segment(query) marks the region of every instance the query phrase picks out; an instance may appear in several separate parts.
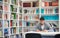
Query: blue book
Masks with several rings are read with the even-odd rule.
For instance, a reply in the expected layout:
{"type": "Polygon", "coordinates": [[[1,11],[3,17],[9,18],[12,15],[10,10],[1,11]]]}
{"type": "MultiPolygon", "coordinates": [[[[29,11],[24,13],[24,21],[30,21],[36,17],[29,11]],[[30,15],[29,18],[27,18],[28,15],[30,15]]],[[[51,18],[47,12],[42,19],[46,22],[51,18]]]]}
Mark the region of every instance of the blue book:
{"type": "Polygon", "coordinates": [[[41,9],[41,14],[44,14],[44,9],[41,9]]]}
{"type": "Polygon", "coordinates": [[[36,14],[39,14],[39,9],[36,9],[36,14]]]}

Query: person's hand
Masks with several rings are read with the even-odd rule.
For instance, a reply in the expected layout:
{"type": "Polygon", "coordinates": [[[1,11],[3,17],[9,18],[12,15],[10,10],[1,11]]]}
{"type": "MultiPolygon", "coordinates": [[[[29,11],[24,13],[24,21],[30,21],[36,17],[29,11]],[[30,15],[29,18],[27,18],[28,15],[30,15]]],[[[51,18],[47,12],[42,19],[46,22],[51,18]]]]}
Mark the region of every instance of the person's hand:
{"type": "Polygon", "coordinates": [[[43,32],[48,32],[48,30],[43,30],[43,32]]]}
{"type": "Polygon", "coordinates": [[[40,30],[35,31],[38,32],[40,32],[40,30]]]}

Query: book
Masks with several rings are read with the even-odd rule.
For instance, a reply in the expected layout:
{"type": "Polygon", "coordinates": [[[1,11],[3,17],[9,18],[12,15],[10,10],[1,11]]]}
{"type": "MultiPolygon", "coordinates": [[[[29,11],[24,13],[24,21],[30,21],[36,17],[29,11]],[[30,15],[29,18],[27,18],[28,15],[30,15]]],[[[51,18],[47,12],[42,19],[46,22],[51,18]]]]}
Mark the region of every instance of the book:
{"type": "Polygon", "coordinates": [[[22,14],[19,14],[19,19],[22,19],[22,14]]]}
{"type": "Polygon", "coordinates": [[[22,26],[22,21],[19,21],[19,26],[22,26]]]}
{"type": "Polygon", "coordinates": [[[2,26],[2,21],[0,19],[0,29],[2,26]]]}
{"type": "Polygon", "coordinates": [[[41,9],[41,14],[44,14],[44,9],[41,9]]]}
{"type": "Polygon", "coordinates": [[[23,3],[23,7],[31,7],[31,3],[23,3]]]}
{"type": "Polygon", "coordinates": [[[44,7],[45,5],[45,3],[43,2],[41,2],[41,6],[44,7]]]}
{"type": "Polygon", "coordinates": [[[16,19],[16,13],[11,13],[11,19],[16,19]]]}
{"type": "Polygon", "coordinates": [[[13,5],[10,5],[11,8],[10,9],[12,12],[14,8],[13,9],[13,5]]]}
{"type": "Polygon", "coordinates": [[[8,11],[8,9],[9,11],[8,6],[5,5],[4,7],[4,11],[8,11]]]}
{"type": "Polygon", "coordinates": [[[16,34],[16,28],[13,28],[13,33],[16,34]]]}
{"type": "Polygon", "coordinates": [[[17,4],[17,0],[11,0],[11,3],[16,5],[17,4]]]}
{"type": "Polygon", "coordinates": [[[9,14],[4,14],[4,18],[5,20],[10,18],[8,18],[9,16],[9,14]]]}
{"type": "Polygon", "coordinates": [[[0,13],[0,19],[2,19],[2,13],[0,13]]]}
{"type": "Polygon", "coordinates": [[[39,14],[39,9],[40,8],[36,9],[36,14],[39,14]]]}
{"type": "Polygon", "coordinates": [[[49,6],[49,2],[45,2],[45,6],[49,6]]]}
{"type": "Polygon", "coordinates": [[[7,36],[9,31],[8,31],[7,27],[5,30],[4,28],[4,35],[7,36]]]}
{"type": "Polygon", "coordinates": [[[0,36],[2,36],[2,30],[0,30],[0,36]]]}
{"type": "Polygon", "coordinates": [[[3,0],[6,2],[7,2],[7,0],[3,0]]]}
{"type": "Polygon", "coordinates": [[[13,27],[16,27],[17,25],[17,23],[14,19],[12,22],[13,27]]]}
{"type": "Polygon", "coordinates": [[[3,10],[3,8],[0,4],[0,10],[3,10]]]}
{"type": "Polygon", "coordinates": [[[53,11],[55,11],[55,13],[59,13],[59,9],[57,8],[53,11]]]}
{"type": "Polygon", "coordinates": [[[58,6],[59,5],[58,2],[52,2],[52,6],[58,6]]]}
{"type": "Polygon", "coordinates": [[[32,8],[33,7],[38,7],[39,6],[39,2],[37,1],[38,2],[33,2],[32,8]]]}
{"type": "Polygon", "coordinates": [[[19,33],[23,32],[22,31],[22,27],[19,27],[19,33]]]}
{"type": "Polygon", "coordinates": [[[17,33],[16,38],[19,38],[19,35],[17,33]]]}
{"type": "Polygon", "coordinates": [[[12,27],[12,20],[10,20],[10,27],[12,27]]]}
{"type": "Polygon", "coordinates": [[[49,2],[49,6],[52,6],[52,2],[49,2]]]}
{"type": "Polygon", "coordinates": [[[9,21],[4,21],[4,27],[7,27],[5,28],[9,27],[9,21]]]}

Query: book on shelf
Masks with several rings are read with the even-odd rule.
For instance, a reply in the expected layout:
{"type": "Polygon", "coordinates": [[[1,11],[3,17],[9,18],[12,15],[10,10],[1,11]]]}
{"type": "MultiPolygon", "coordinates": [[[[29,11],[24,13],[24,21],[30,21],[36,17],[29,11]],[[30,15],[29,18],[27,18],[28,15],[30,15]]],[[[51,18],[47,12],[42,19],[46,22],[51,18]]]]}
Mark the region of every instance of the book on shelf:
{"type": "Polygon", "coordinates": [[[8,32],[8,28],[5,28],[4,31],[4,35],[7,36],[9,31],[8,32]]]}
{"type": "Polygon", "coordinates": [[[19,21],[19,26],[22,26],[22,21],[19,21]]]}
{"type": "Polygon", "coordinates": [[[6,19],[4,20],[9,19],[9,14],[4,14],[4,19],[6,19]]]}
{"type": "Polygon", "coordinates": [[[22,31],[22,27],[19,27],[19,33],[23,32],[22,31]]]}
{"type": "Polygon", "coordinates": [[[39,9],[40,8],[36,9],[36,14],[39,14],[39,9]]]}
{"type": "Polygon", "coordinates": [[[3,34],[1,29],[0,32],[0,36],[4,35],[3,34]]]}
{"type": "Polygon", "coordinates": [[[18,23],[16,22],[18,21],[13,21],[12,23],[13,27],[16,27],[18,23]]]}
{"type": "Polygon", "coordinates": [[[52,6],[58,6],[59,5],[58,2],[52,2],[52,6]]]}
{"type": "Polygon", "coordinates": [[[4,6],[0,5],[0,10],[3,10],[3,7],[4,6]]]}
{"type": "Polygon", "coordinates": [[[18,23],[16,21],[12,20],[10,20],[10,26],[12,27],[16,27],[18,23]]]}
{"type": "Polygon", "coordinates": [[[55,15],[43,15],[45,16],[41,15],[46,19],[44,20],[54,20],[52,21],[57,20],[59,20],[59,15],[57,14],[55,15]]]}
{"type": "Polygon", "coordinates": [[[2,19],[2,13],[0,13],[0,19],[2,19]]]}
{"type": "Polygon", "coordinates": [[[49,2],[45,2],[45,6],[49,6],[49,2]]]}
{"type": "Polygon", "coordinates": [[[16,19],[16,13],[11,13],[11,19],[16,19]]]}
{"type": "Polygon", "coordinates": [[[20,38],[18,34],[17,33],[16,38],[20,38]]]}
{"type": "Polygon", "coordinates": [[[4,2],[8,2],[8,0],[4,0],[4,2]]]}
{"type": "Polygon", "coordinates": [[[13,5],[10,5],[10,10],[13,11],[14,10],[13,5]]]}
{"type": "Polygon", "coordinates": [[[31,3],[33,4],[32,7],[39,7],[39,2],[38,1],[36,2],[31,3]]]}
{"type": "Polygon", "coordinates": [[[10,20],[10,27],[12,27],[12,20],[10,20]]]}
{"type": "Polygon", "coordinates": [[[44,14],[44,9],[41,9],[41,14],[44,14]]]}
{"type": "Polygon", "coordinates": [[[16,34],[16,27],[14,27],[10,29],[11,34],[16,34]]]}
{"type": "Polygon", "coordinates": [[[17,4],[17,0],[11,0],[12,5],[13,4],[17,4]]]}
{"type": "Polygon", "coordinates": [[[58,6],[59,5],[57,1],[55,2],[42,2],[42,5],[40,5],[44,7],[45,6],[58,6]]]}
{"type": "Polygon", "coordinates": [[[4,27],[9,27],[9,21],[4,21],[4,27]]]}
{"type": "Polygon", "coordinates": [[[13,34],[13,28],[10,28],[10,33],[13,34]]]}
{"type": "Polygon", "coordinates": [[[2,27],[2,21],[0,19],[0,27],[2,27]]]}
{"type": "Polygon", "coordinates": [[[52,2],[49,2],[49,6],[52,6],[52,2]]]}
{"type": "Polygon", "coordinates": [[[9,10],[7,5],[4,6],[4,11],[8,11],[9,10]]]}
{"type": "Polygon", "coordinates": [[[13,28],[13,33],[16,34],[16,28],[13,28]]]}
{"type": "Polygon", "coordinates": [[[22,14],[19,14],[19,19],[22,19],[22,14]]]}
{"type": "Polygon", "coordinates": [[[23,3],[23,7],[31,7],[31,3],[23,3]]]}
{"type": "Polygon", "coordinates": [[[55,11],[55,13],[59,13],[59,8],[57,8],[53,11],[55,11]]]}
{"type": "Polygon", "coordinates": [[[22,12],[22,8],[20,6],[19,11],[21,14],[22,12]]]}

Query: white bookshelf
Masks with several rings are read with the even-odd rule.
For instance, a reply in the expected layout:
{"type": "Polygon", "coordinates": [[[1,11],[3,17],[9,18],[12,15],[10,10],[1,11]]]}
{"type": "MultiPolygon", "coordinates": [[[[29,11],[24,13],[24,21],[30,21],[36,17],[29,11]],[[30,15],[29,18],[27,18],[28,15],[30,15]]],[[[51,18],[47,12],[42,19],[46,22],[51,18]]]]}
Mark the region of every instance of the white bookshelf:
{"type": "MultiPolygon", "coordinates": [[[[56,18],[57,17],[57,19],[50,19],[46,17],[47,19],[45,21],[49,22],[49,23],[56,23],[57,26],[56,28],[58,28],[59,27],[59,18],[60,16],[59,15],[60,15],[60,13],[59,12],[55,13],[54,11],[56,10],[54,10],[55,9],[58,8],[60,10],[60,6],[47,6],[47,7],[41,4],[45,2],[52,2],[52,0],[16,0],[15,2],[14,0],[2,0],[2,1],[0,1],[0,13],[1,15],[0,15],[0,21],[4,22],[2,23],[2,27],[0,28],[0,34],[2,30],[2,35],[0,36],[0,38],[16,38],[16,36],[20,36],[18,38],[24,37],[23,36],[21,36],[21,33],[23,35],[23,33],[25,33],[25,32],[29,32],[29,31],[35,31],[36,29],[35,28],[36,28],[36,24],[38,24],[39,23],[39,19],[41,16],[47,16],[50,17],[50,16],[54,16],[54,18],[56,18]],[[29,3],[30,5],[24,7],[24,4],[23,3],[29,3]],[[44,13],[41,13],[41,9],[43,10],[44,13]],[[52,13],[50,13],[51,11],[50,11],[52,9],[53,10],[52,13]],[[56,16],[56,17],[55,17],[55,15],[58,15],[59,17],[56,16]],[[45,11],[46,9],[47,11],[45,11]],[[1,8],[2,5],[2,8],[1,8]],[[33,4],[33,3],[35,3],[33,4]],[[34,5],[34,4],[36,4],[34,5]],[[49,9],[51,9],[49,10],[49,9]]],[[[56,0],[53,0],[54,3],[56,0]]],[[[51,17],[51,18],[53,18],[53,17],[51,17]]],[[[59,2],[60,3],[60,2],[59,2]]],[[[60,29],[59,30],[60,30],[60,29]]],[[[59,32],[59,31],[58,31],[59,32]]]]}

